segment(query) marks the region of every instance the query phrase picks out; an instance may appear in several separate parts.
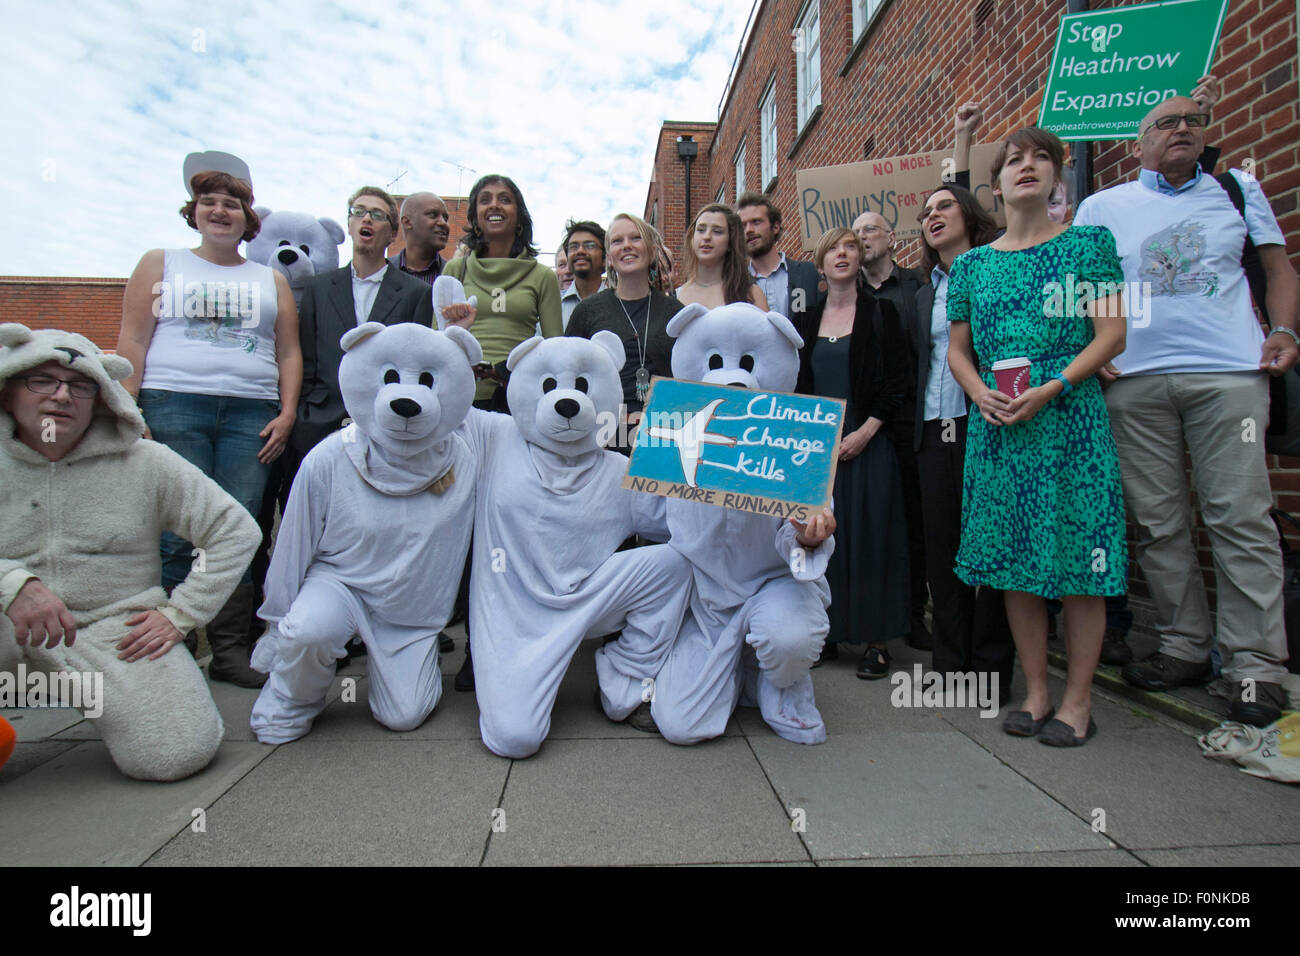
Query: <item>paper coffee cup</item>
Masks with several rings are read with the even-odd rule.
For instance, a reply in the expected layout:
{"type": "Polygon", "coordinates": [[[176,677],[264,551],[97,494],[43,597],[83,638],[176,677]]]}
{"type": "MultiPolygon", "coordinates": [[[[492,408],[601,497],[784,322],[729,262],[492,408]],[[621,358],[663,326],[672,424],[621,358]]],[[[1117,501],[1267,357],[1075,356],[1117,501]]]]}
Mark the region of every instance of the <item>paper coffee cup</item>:
{"type": "Polygon", "coordinates": [[[1029,385],[1031,362],[1027,357],[1019,357],[995,362],[992,366],[992,370],[995,376],[996,389],[1014,399],[1029,389],[1029,385]]]}

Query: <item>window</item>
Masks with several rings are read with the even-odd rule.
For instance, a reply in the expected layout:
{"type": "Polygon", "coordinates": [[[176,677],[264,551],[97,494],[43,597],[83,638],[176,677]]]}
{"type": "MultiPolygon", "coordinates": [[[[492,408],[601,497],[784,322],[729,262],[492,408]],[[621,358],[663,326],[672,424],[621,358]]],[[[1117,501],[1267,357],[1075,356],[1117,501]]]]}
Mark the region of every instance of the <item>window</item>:
{"type": "Polygon", "coordinates": [[[746,179],[745,160],[746,146],[743,140],[735,155],[734,161],[735,177],[735,195],[738,197],[746,191],[746,179]]]}
{"type": "Polygon", "coordinates": [[[777,149],[775,85],[774,80],[769,86],[760,104],[760,189],[765,189],[777,175],[777,149]]]}
{"type": "Polygon", "coordinates": [[[884,0],[852,0],[852,20],[853,38],[855,42],[862,34],[866,27],[872,20],[883,4],[884,0]]]}
{"type": "Polygon", "coordinates": [[[725,199],[726,188],[724,183],[719,189],[714,201],[719,204],[725,204],[726,200],[725,199]]]}
{"type": "Polygon", "coordinates": [[[657,197],[653,203],[650,217],[649,224],[653,226],[657,226],[659,203],[657,197]]]}
{"type": "Polygon", "coordinates": [[[797,127],[802,130],[811,115],[821,102],[821,75],[819,21],[819,0],[811,0],[794,31],[794,45],[796,57],[797,98],[797,127]]]}

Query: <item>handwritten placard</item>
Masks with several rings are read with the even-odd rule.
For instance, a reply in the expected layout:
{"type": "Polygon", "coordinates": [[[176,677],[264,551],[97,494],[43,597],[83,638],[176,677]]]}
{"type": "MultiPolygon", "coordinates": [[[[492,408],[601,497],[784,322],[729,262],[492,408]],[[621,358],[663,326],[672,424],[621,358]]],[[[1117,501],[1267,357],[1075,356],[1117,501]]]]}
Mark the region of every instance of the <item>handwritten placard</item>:
{"type": "Polygon", "coordinates": [[[829,505],[832,495],[845,403],[837,399],[739,388],[655,377],[623,485],[633,490],[805,522],[815,511],[829,505]]]}

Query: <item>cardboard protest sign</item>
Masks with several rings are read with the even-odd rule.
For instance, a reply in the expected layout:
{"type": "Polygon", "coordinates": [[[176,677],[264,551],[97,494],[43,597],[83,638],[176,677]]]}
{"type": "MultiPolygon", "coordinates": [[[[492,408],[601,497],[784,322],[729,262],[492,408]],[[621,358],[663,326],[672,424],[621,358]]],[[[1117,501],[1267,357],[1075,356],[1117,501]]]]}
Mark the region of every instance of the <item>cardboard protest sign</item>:
{"type": "Polygon", "coordinates": [[[831,502],[845,403],[838,399],[738,388],[654,377],[623,486],[630,489],[804,522],[831,502]]]}
{"type": "Polygon", "coordinates": [[[1171,0],[1165,2],[1090,11],[1062,16],[1037,124],[1066,140],[1137,138],[1141,118],[1159,103],[1173,95],[1190,95],[1199,77],[1210,70],[1227,6],[1227,0],[1171,0]]]}
{"type": "MultiPolygon", "coordinates": [[[[812,250],[825,231],[840,226],[851,228],[854,220],[864,212],[878,212],[890,224],[899,242],[920,237],[921,231],[917,217],[929,195],[944,182],[953,182],[953,163],[951,150],[939,150],[833,166],[799,170],[796,175],[804,250],[812,250]]],[[[994,197],[990,184],[992,161],[998,149],[998,144],[985,144],[971,148],[971,182],[975,196],[1000,225],[1006,224],[1001,202],[994,197]]]]}

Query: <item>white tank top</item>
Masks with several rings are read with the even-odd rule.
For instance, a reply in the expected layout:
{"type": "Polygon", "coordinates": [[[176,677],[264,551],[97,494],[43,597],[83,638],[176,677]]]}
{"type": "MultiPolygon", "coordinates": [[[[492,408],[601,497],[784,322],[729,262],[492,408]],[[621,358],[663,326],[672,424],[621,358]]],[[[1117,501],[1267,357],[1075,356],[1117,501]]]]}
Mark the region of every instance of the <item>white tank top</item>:
{"type": "Polygon", "coordinates": [[[238,266],[222,266],[208,262],[186,249],[164,251],[163,280],[155,290],[154,310],[157,322],[147,353],[141,387],[179,392],[277,400],[279,396],[275,341],[275,324],[278,308],[274,273],[269,267],[249,260],[238,266]]]}

